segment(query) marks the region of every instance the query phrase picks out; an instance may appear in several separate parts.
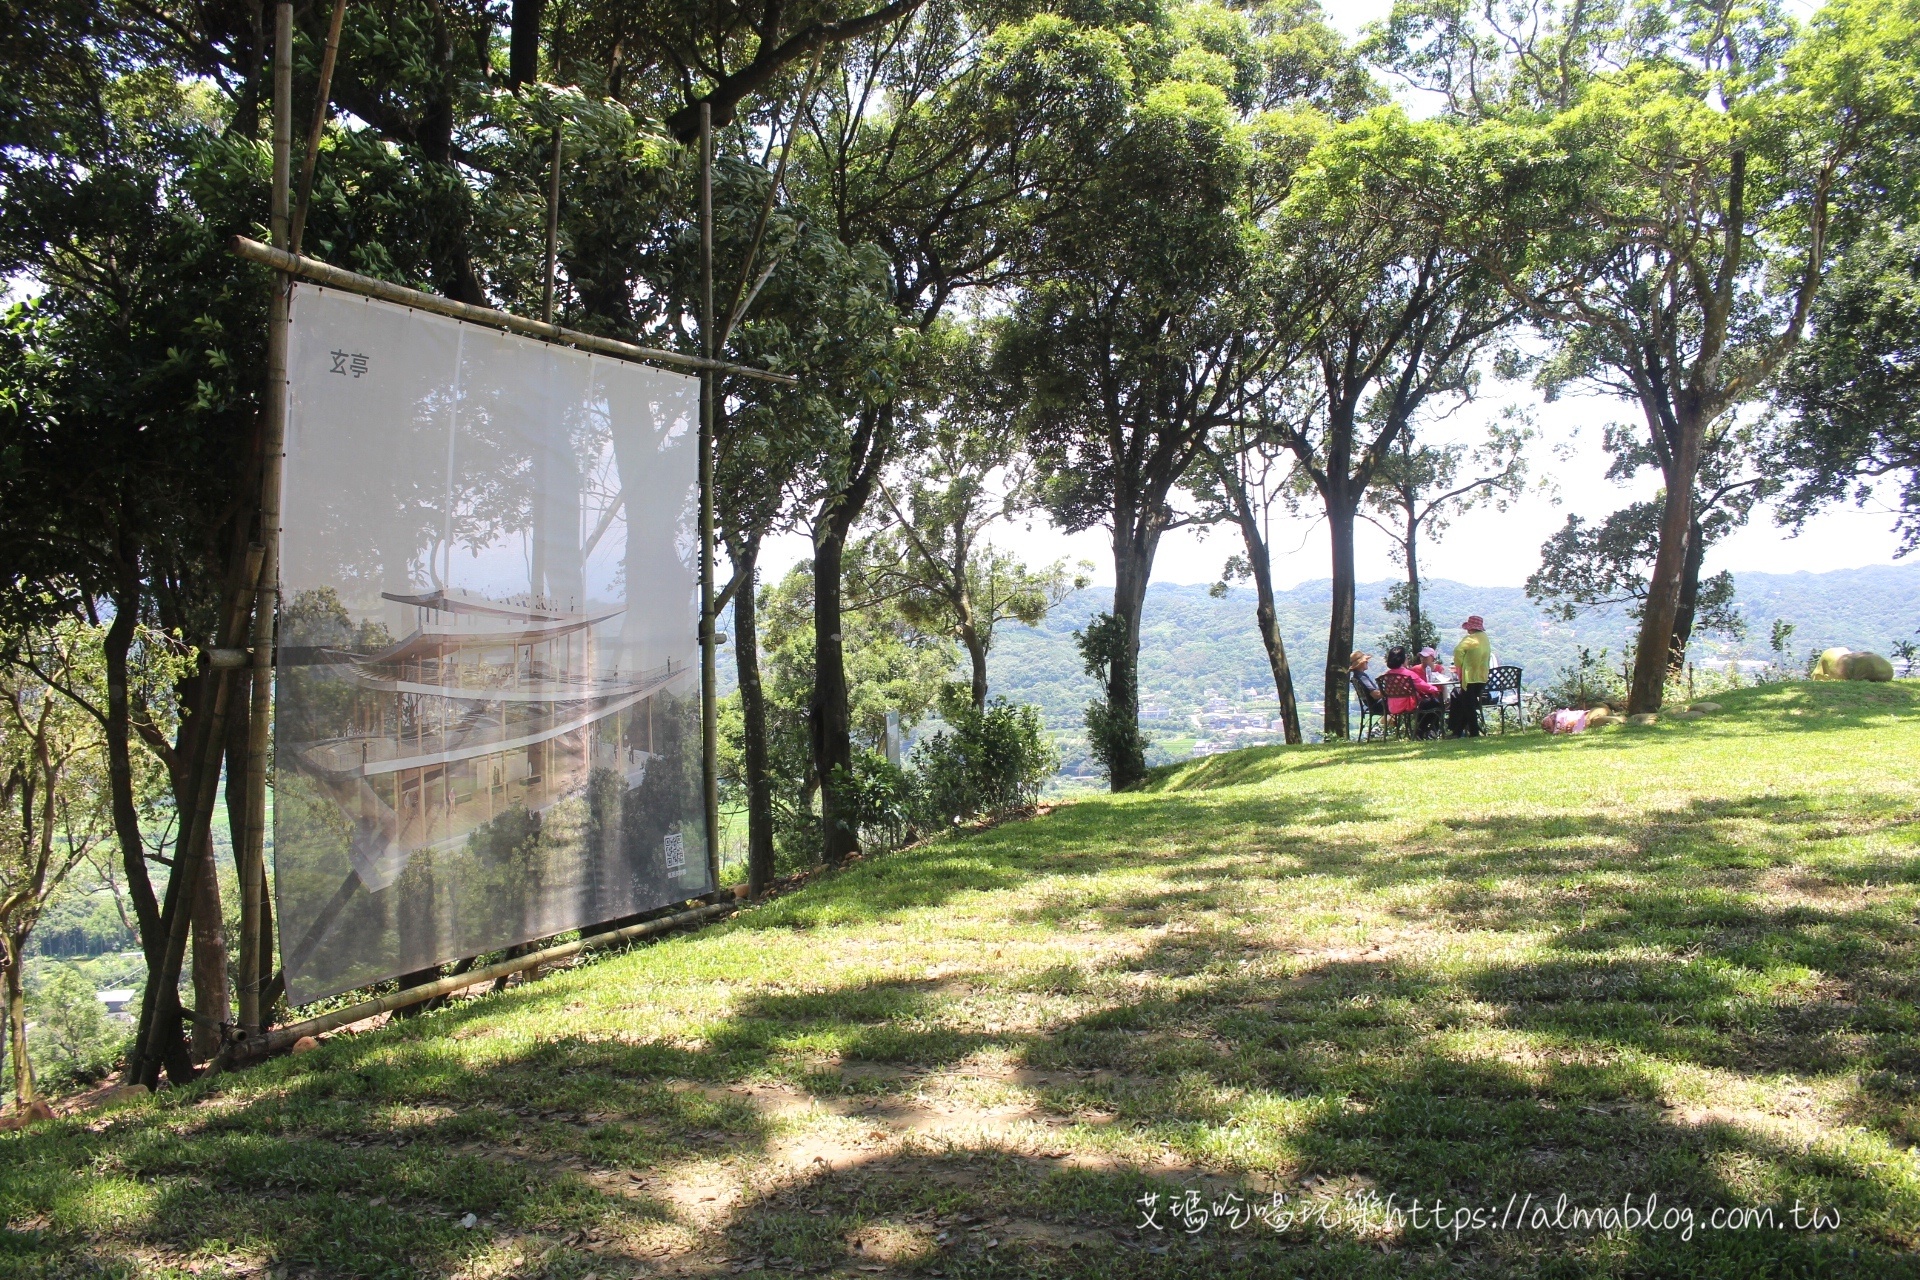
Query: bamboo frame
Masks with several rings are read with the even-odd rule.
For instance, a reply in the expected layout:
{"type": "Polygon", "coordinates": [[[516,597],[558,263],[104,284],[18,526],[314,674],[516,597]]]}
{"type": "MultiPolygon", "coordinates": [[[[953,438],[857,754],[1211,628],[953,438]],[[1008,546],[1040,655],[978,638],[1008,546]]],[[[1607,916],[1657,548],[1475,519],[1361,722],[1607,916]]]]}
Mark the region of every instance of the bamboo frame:
{"type": "MultiPolygon", "coordinates": [[[[259,541],[262,551],[249,634],[251,680],[244,805],[245,825],[235,855],[241,902],[240,965],[236,992],[240,1027],[257,1032],[272,1012],[261,1008],[260,995],[273,973],[264,855],[274,636],[279,592],[280,484],[284,453],[291,278],[276,274],[269,312],[268,366],[260,448],[259,541]]],[[[336,0],[302,175],[299,206],[290,208],[292,107],[291,100],[291,4],[277,5],[277,42],[283,30],[285,48],[276,45],[273,187],[269,225],[276,247],[298,254],[346,0],[336,0]]]]}
{"type": "Polygon", "coordinates": [[[735,903],[729,902],[700,907],[606,933],[551,946],[528,954],[365,1001],[242,1040],[225,1065],[236,1065],[238,1060],[265,1056],[289,1048],[302,1037],[315,1036],[362,1020],[580,954],[587,950],[637,940],[728,915],[738,909],[735,903]]]}
{"type": "Polygon", "coordinates": [[[710,886],[719,891],[719,847],[717,747],[717,671],[715,573],[716,552],[714,492],[716,340],[714,303],[712,170],[713,144],[710,102],[701,101],[699,118],[701,251],[700,268],[702,302],[700,325],[706,368],[702,371],[699,443],[701,567],[701,616],[700,629],[702,708],[702,791],[710,886]]]}
{"type": "Polygon", "coordinates": [[[800,385],[796,376],[624,342],[416,290],[340,268],[303,255],[295,255],[237,234],[228,246],[237,257],[322,285],[488,327],[508,331],[629,361],[737,375],[788,386],[800,385]]]}
{"type": "MultiPolygon", "coordinates": [[[[271,966],[264,864],[264,845],[275,616],[279,598],[280,491],[285,452],[287,365],[291,286],[295,278],[460,320],[630,361],[697,370],[701,378],[699,457],[701,520],[702,779],[710,882],[718,892],[717,662],[715,649],[714,406],[716,376],[724,372],[793,387],[799,378],[717,359],[713,296],[712,143],[710,107],[703,102],[700,140],[701,318],[703,356],[695,357],[571,330],[552,323],[562,156],[562,126],[556,123],[547,217],[546,275],[541,322],[357,274],[298,253],[346,2],[335,0],[313,122],[302,170],[299,208],[291,208],[291,4],[276,5],[274,159],[269,245],[237,234],[229,245],[235,255],[276,271],[269,321],[268,385],[264,412],[258,542],[248,549],[243,579],[253,581],[249,648],[224,647],[215,651],[216,693],[226,693],[225,672],[249,662],[252,678],[247,777],[247,825],[239,854],[243,915],[240,1032],[247,1057],[285,1047],[297,1039],[573,954],[587,947],[640,937],[731,911],[732,904],[719,904],[557,947],[390,995],[269,1033],[264,1030],[272,1010],[260,1007],[271,966]]],[[[157,1070],[158,1056],[150,1047],[147,1072],[157,1070]]]]}

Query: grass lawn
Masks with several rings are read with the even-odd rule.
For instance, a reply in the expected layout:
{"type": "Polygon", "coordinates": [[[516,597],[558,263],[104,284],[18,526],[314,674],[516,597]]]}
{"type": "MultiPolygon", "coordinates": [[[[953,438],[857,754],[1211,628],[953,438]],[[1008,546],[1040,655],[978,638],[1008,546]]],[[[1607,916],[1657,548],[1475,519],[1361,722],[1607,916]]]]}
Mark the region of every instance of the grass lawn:
{"type": "Polygon", "coordinates": [[[875,858],[714,927],[230,1077],[0,1140],[0,1274],[619,1276],[793,1270],[854,1276],[1803,1276],[1920,1274],[1920,923],[1920,683],[1787,686],[1735,692],[1711,718],[1571,737],[1251,750],[1171,768],[1138,794],[1080,799],[1038,819],[875,858]],[[1573,1223],[1580,1212],[1654,1198],[1665,1230],[1573,1223]],[[1775,1223],[1714,1228],[1713,1211],[1758,1209],[1775,1223]]]}

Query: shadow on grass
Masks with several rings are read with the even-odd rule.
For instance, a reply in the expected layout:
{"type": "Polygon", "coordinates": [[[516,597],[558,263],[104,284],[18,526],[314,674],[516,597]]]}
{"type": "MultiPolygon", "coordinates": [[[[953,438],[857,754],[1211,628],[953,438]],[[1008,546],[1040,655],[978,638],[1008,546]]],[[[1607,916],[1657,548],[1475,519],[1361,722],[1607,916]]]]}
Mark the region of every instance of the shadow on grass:
{"type": "MultiPolygon", "coordinates": [[[[1914,1141],[1920,1081],[1920,933],[1901,904],[1833,896],[1831,886],[1913,884],[1915,863],[1850,843],[1910,831],[1913,816],[1881,796],[1761,795],[1642,814],[1507,816],[1436,821],[1383,852],[1364,829],[1394,815],[1368,796],[1218,795],[1190,788],[1148,803],[1099,803],[869,861],[672,947],[743,947],[785,933],[882,925],[1036,882],[1038,900],[994,912],[1056,931],[1081,921],[1127,945],[1119,973],[1063,962],[1016,974],[984,957],[933,977],[843,978],[828,965],[801,987],[750,991],[688,1039],[536,1031],[564,1012],[594,972],[517,989],[164,1098],[91,1127],[66,1122],[2,1140],[0,1269],[121,1267],[133,1247],[190,1259],[251,1252],[314,1274],[386,1276],[472,1271],[577,1278],[662,1231],[694,1232],[686,1188],[661,1181],[743,1161],[766,1175],[707,1229],[736,1262],[805,1270],[876,1266],[900,1274],[1063,1276],[1520,1274],[1889,1275],[1910,1273],[1920,1206],[1901,1149],[1914,1141]],[[1220,1177],[1350,1206],[1363,1192],[1479,1205],[1530,1192],[1598,1205],[1632,1195],[1699,1210],[1747,1202],[1839,1208],[1839,1232],[1465,1232],[1321,1222],[1292,1229],[1140,1233],[1139,1196],[1220,1177]],[[1022,1063],[1025,1106],[1083,1165],[999,1141],[794,1167],[773,1165],[783,1122],[726,1087],[773,1080],[809,1104],[841,1106],[985,1055],[1022,1063]],[[1255,892],[1299,890],[1309,910],[1339,882],[1420,924],[1487,937],[1482,954],[1334,957],[1298,946],[1255,892]],[[1778,1072],[1860,1082],[1836,1107],[1868,1137],[1813,1140],[1764,1106],[1778,1072]],[[996,1026],[972,1002],[1030,992],[1073,1001],[1070,1014],[996,1026]],[[1688,1089],[1705,1091],[1697,1107],[1664,1105],[1688,1089]]],[[[646,998],[644,957],[598,973],[646,998]]]]}

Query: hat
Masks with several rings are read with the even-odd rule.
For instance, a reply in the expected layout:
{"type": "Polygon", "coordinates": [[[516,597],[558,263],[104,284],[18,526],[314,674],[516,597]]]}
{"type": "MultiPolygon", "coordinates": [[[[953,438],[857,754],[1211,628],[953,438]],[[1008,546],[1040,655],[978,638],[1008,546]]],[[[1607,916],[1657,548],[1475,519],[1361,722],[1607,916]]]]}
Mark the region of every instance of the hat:
{"type": "Polygon", "coordinates": [[[1354,651],[1351,656],[1349,665],[1350,671],[1357,670],[1371,661],[1371,656],[1363,651],[1354,651]]]}
{"type": "Polygon", "coordinates": [[[1484,619],[1479,615],[1470,615],[1462,625],[1463,629],[1472,632],[1485,631],[1484,619]]]}
{"type": "Polygon", "coordinates": [[[1437,656],[1437,650],[1432,646],[1426,646],[1419,650],[1419,655],[1423,657],[1428,657],[1437,656]]]}

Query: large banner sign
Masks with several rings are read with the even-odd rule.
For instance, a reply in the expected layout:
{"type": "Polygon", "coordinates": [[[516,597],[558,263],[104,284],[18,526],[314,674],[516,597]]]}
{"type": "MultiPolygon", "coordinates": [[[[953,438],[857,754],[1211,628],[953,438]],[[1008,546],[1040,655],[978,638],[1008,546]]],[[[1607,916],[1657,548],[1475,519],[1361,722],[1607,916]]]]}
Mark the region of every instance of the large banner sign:
{"type": "Polygon", "coordinates": [[[435,965],[683,900],[710,891],[699,774],[697,379],[489,330],[359,296],[301,284],[293,300],[275,733],[274,860],[282,960],[294,1004],[435,965]]]}

